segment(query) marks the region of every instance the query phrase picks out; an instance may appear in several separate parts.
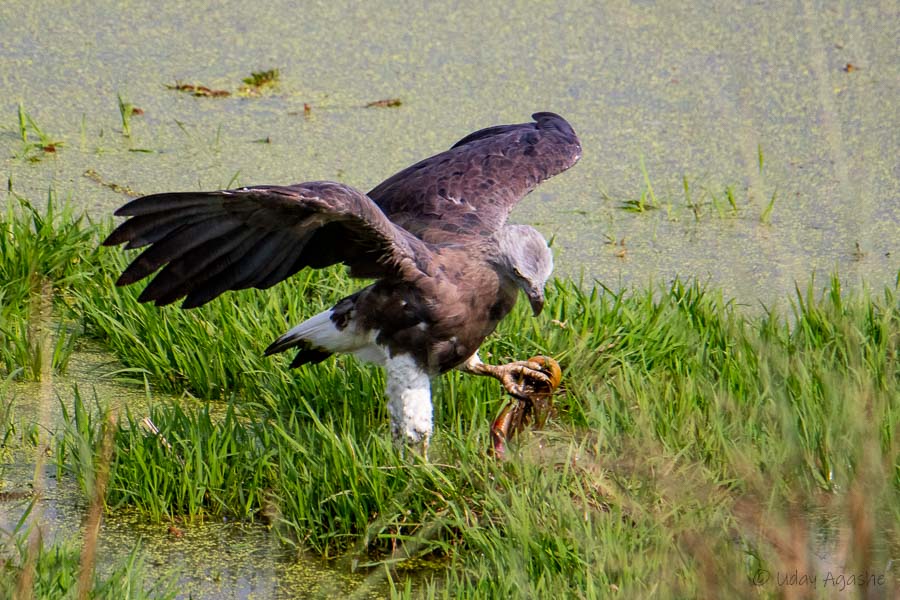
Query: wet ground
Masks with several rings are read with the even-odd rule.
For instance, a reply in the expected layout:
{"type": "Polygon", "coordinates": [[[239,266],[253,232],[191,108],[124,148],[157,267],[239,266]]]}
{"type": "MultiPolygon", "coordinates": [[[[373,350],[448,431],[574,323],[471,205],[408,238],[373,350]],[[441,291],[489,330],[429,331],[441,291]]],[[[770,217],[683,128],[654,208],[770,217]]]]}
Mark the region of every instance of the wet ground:
{"type": "MultiPolygon", "coordinates": [[[[122,563],[137,546],[148,584],[176,581],[182,597],[262,599],[277,598],[330,598],[341,596],[356,598],[382,598],[388,595],[383,571],[352,574],[345,568],[337,568],[314,556],[298,554],[280,541],[277,534],[262,525],[217,520],[175,525],[149,523],[145,517],[127,510],[119,510],[104,518],[100,534],[97,558],[98,570],[102,573],[122,563]]],[[[42,522],[46,543],[68,538],[82,539],[81,523],[86,507],[84,497],[74,480],[64,477],[58,480],[55,465],[45,469],[47,488],[31,514],[42,522]]],[[[27,486],[33,474],[33,464],[22,462],[4,465],[0,477],[0,489],[12,493],[27,486]]],[[[30,499],[4,499],[0,500],[0,526],[9,532],[30,499]]]]}
{"type": "MultiPolygon", "coordinates": [[[[850,282],[865,280],[873,288],[896,282],[900,258],[900,12],[896,2],[694,3],[684,7],[667,2],[388,2],[266,3],[223,2],[204,8],[175,3],[6,0],[0,8],[0,170],[13,190],[37,200],[50,188],[103,219],[131,193],[217,188],[229,185],[336,179],[366,190],[412,162],[446,148],[472,130],[500,122],[521,122],[536,110],[552,110],[567,117],[581,136],[585,153],[577,167],[542,186],[513,212],[514,221],[533,223],[554,240],[559,274],[595,279],[612,288],[692,276],[722,287],[727,295],[749,305],[782,298],[812,273],[836,270],[850,282]],[[17,107],[20,103],[55,148],[53,153],[27,147],[20,137],[17,107]],[[280,83],[256,96],[239,93],[243,77],[272,67],[280,70],[280,83]],[[165,87],[181,82],[230,91],[229,97],[197,97],[165,87]],[[143,110],[130,119],[131,136],[124,136],[117,96],[143,110]],[[642,196],[660,208],[637,213],[621,207],[642,196]],[[368,102],[399,97],[400,107],[364,108],[368,102]]],[[[262,531],[239,535],[253,549],[253,572],[227,567],[218,588],[205,587],[215,566],[190,567],[193,597],[217,597],[226,588],[240,597],[268,597],[294,569],[262,531]]],[[[193,552],[161,534],[162,562],[182,562],[193,552]]],[[[139,527],[118,516],[106,522],[105,539],[114,539],[120,518],[126,539],[135,539],[139,527]]],[[[229,525],[210,534],[219,547],[233,532],[229,525]]]]}
{"type": "MultiPolygon", "coordinates": [[[[388,596],[384,570],[352,573],[346,564],[326,562],[315,556],[303,554],[283,543],[277,532],[261,524],[211,518],[205,521],[152,523],[146,516],[125,508],[106,514],[100,530],[97,564],[101,573],[119,565],[137,546],[149,583],[175,580],[182,597],[259,599],[278,598],[380,598],[388,596]]],[[[60,399],[69,406],[77,388],[87,407],[96,411],[95,397],[102,399],[101,403],[121,411],[128,410],[138,418],[149,413],[148,404],[170,399],[157,396],[151,398],[140,386],[120,380],[134,374],[115,374],[119,365],[97,349],[89,348],[74,355],[66,374],[53,376],[49,391],[38,383],[17,383],[0,390],[0,406],[13,402],[12,416],[18,432],[28,435],[34,422],[56,437],[64,426],[60,399]]],[[[57,472],[54,456],[45,456],[40,485],[44,490],[29,516],[28,522],[40,524],[46,543],[73,538],[81,542],[87,499],[72,475],[57,472]]],[[[32,447],[13,444],[0,450],[0,531],[11,532],[34,496],[35,456],[32,447]]],[[[201,403],[184,397],[183,403],[201,403]]]]}

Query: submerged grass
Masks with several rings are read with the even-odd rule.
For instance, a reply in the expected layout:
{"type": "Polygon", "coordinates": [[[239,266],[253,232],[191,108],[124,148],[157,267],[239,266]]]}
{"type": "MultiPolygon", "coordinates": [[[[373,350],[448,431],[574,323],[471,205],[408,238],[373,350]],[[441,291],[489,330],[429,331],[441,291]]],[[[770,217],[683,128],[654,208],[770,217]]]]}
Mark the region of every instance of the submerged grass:
{"type": "MultiPolygon", "coordinates": [[[[683,207],[677,193],[666,193],[660,194],[655,191],[649,174],[644,164],[644,159],[642,155],[639,160],[644,187],[637,199],[616,199],[603,192],[606,199],[618,201],[618,209],[634,213],[645,213],[659,209],[664,209],[666,219],[674,221],[681,220],[685,215],[685,209],[689,210],[695,222],[710,218],[726,219],[745,218],[758,209],[755,198],[763,193],[762,189],[746,188],[746,196],[740,192],[735,192],[735,185],[727,185],[722,188],[705,183],[704,178],[689,178],[687,174],[682,174],[683,207]]],[[[760,210],[758,220],[763,225],[771,224],[772,214],[775,208],[778,191],[776,187],[768,197],[765,206],[760,210]]],[[[759,185],[764,185],[764,158],[761,147],[758,148],[759,185]]]]}
{"type": "Polygon", "coordinates": [[[62,141],[56,140],[41,128],[20,102],[17,110],[19,136],[22,142],[22,151],[20,156],[26,160],[33,162],[39,161],[44,155],[56,153],[59,147],[63,145],[62,141]]]}
{"type": "MultiPolygon", "coordinates": [[[[11,532],[0,532],[0,598],[26,598],[53,599],[75,598],[79,584],[77,575],[80,561],[80,552],[78,540],[72,539],[60,540],[47,545],[38,535],[36,551],[30,556],[29,548],[30,528],[36,526],[27,522],[33,503],[24,510],[22,517],[11,532]],[[30,586],[22,587],[25,573],[30,580],[30,586]]],[[[127,556],[116,559],[103,575],[91,577],[89,591],[84,597],[100,600],[130,600],[175,598],[176,591],[171,581],[146,581],[144,573],[144,566],[139,553],[140,547],[136,546],[127,556]]]]}
{"type": "MultiPolygon", "coordinates": [[[[126,413],[115,428],[106,509],[133,505],[153,519],[228,517],[270,522],[288,543],[345,561],[350,569],[387,565],[398,597],[602,597],[617,591],[627,597],[765,596],[819,591],[782,587],[777,576],[793,572],[819,576],[875,575],[865,593],[890,595],[898,590],[893,557],[900,555],[900,439],[900,311],[896,289],[847,293],[834,275],[821,294],[813,281],[791,301],[791,313],[748,314],[716,292],[683,282],[644,292],[618,293],[556,280],[539,321],[519,306],[481,350],[493,363],[540,353],[555,356],[564,367],[565,392],[557,399],[558,414],[546,431],[523,435],[506,463],[488,458],[488,422],[505,401],[496,383],[452,373],[434,381],[437,430],[428,461],[400,454],[389,442],[380,371],[342,357],[305,370],[288,370],[289,357],[262,358],[262,349],[288,326],[328,306],[355,287],[337,269],[306,273],[266,292],[240,291],[194,311],[140,305],[137,288],[115,289],[112,284],[125,263],[120,251],[104,250],[91,254],[92,276],[61,292],[85,333],[104,343],[135,376],[161,390],[223,400],[215,403],[161,402],[146,415],[126,413]],[[410,558],[428,558],[434,571],[414,586],[402,576],[410,558]],[[145,416],[159,431],[147,434],[145,416]]],[[[83,482],[92,480],[103,423],[75,394],[68,415],[70,426],[56,444],[57,465],[83,482]]]]}

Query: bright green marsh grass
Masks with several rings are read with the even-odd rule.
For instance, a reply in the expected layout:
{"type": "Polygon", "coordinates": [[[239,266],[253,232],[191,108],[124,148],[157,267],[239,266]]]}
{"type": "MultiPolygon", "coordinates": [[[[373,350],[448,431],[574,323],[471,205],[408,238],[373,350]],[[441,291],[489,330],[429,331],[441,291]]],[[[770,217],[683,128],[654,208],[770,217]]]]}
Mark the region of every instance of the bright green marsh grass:
{"type": "MultiPolygon", "coordinates": [[[[127,261],[120,249],[95,249],[103,228],[81,223],[70,226],[92,240],[81,261],[62,260],[66,270],[34,270],[53,282],[58,316],[112,351],[132,378],[166,393],[189,394],[180,401],[159,402],[146,414],[122,413],[116,428],[106,508],[135,507],[152,520],[233,518],[270,522],[286,542],[383,575],[387,566],[395,594],[401,597],[723,597],[774,596],[796,592],[777,585],[777,575],[794,572],[824,575],[882,574],[869,590],[888,596],[897,591],[900,509],[900,311],[896,288],[846,292],[837,276],[799,290],[788,311],[746,309],[697,284],[677,282],[666,288],[622,293],[553,281],[543,316],[533,319],[522,302],[483,347],[482,356],[493,363],[540,353],[556,357],[564,368],[564,390],[547,430],[521,435],[504,463],[487,457],[489,422],[505,401],[496,382],[451,373],[435,381],[436,433],[428,460],[402,455],[390,444],[381,372],[344,356],[301,371],[286,368],[291,357],[262,358],[262,350],[275,336],[360,286],[336,269],[306,273],[270,290],[232,293],[192,312],[137,304],[141,285],[117,290],[112,284],[127,261]],[[148,415],[160,433],[149,433],[141,423],[148,415]],[[403,574],[415,567],[415,584],[403,574]]],[[[54,445],[59,469],[85,483],[96,464],[103,419],[75,393],[61,400],[68,411],[68,427],[54,445]]],[[[2,231],[23,231],[18,214],[8,213],[2,231]]],[[[49,245],[65,258],[69,236],[49,245]]],[[[56,231],[68,231],[68,219],[57,221],[56,231]]],[[[20,363],[4,358],[7,371],[20,363]]]]}
{"type": "Polygon", "coordinates": [[[38,379],[40,375],[41,352],[51,352],[55,369],[64,370],[74,346],[74,337],[62,316],[69,293],[89,277],[95,267],[85,260],[93,255],[96,244],[96,232],[83,216],[75,216],[70,206],[65,205],[60,209],[51,191],[44,211],[39,211],[26,199],[10,194],[17,201],[8,203],[5,214],[0,219],[0,377],[20,369],[26,378],[38,379]],[[42,348],[38,338],[39,327],[53,325],[55,331],[55,344],[53,348],[42,348]],[[49,322],[55,317],[55,324],[49,322]]]}

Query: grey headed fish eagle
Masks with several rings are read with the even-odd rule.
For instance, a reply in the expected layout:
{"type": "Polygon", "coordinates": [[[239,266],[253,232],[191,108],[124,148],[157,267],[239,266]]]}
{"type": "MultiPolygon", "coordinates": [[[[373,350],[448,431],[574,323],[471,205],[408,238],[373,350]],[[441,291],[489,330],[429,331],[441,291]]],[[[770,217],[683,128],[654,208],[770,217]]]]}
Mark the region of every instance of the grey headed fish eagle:
{"type": "Polygon", "coordinates": [[[116,283],[122,287],[157,273],[138,298],[163,306],[183,298],[182,308],[199,307],[230,289],[269,288],[306,267],[319,268],[343,262],[352,277],[375,279],[373,283],[289,330],[266,349],[266,355],[297,348],[291,367],[318,363],[334,353],[348,353],[384,367],[392,434],[398,442],[426,448],[433,430],[430,380],[452,369],[498,378],[509,392],[520,396],[523,375],[539,381],[548,379],[538,365],[525,361],[492,366],[479,360],[478,347],[512,309],[520,289],[526,295],[536,316],[542,311],[545,284],[552,271],[552,256],[544,237],[531,226],[506,224],[509,211],[541,182],[572,167],[581,157],[581,144],[571,125],[557,113],[539,112],[532,115],[533,122],[489,127],[467,135],[446,151],[420,161],[386,180],[366,194],[338,182],[316,181],[283,186],[261,185],[221,191],[160,193],[137,198],[118,209],[114,214],[127,217],[102,244],[146,249],[129,264],[116,283]]]}

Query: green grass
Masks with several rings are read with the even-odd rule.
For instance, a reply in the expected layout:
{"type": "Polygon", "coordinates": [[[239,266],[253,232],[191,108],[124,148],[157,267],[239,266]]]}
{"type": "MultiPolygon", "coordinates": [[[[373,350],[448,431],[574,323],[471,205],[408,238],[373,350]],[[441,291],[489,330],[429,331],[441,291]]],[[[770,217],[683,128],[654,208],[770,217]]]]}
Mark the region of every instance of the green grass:
{"type": "Polygon", "coordinates": [[[119,112],[122,125],[122,132],[124,137],[131,137],[131,119],[134,114],[141,114],[132,103],[127,101],[122,97],[121,93],[117,93],[117,105],[119,112]]]}
{"type": "Polygon", "coordinates": [[[264,71],[252,72],[251,75],[242,79],[244,84],[252,88],[260,88],[273,85],[278,82],[280,78],[280,71],[276,68],[274,69],[269,69],[264,71]]]}
{"type": "MultiPolygon", "coordinates": [[[[262,349],[281,332],[357,287],[337,269],[306,273],[268,291],[231,294],[192,312],[137,304],[140,286],[116,290],[112,284],[126,262],[120,250],[104,248],[90,255],[90,278],[67,275],[53,288],[86,334],[110,349],[134,378],[162,391],[218,401],[160,401],[145,415],[124,413],[115,432],[106,510],[133,506],[153,520],[233,518],[270,522],[286,542],[379,574],[386,565],[399,597],[605,597],[617,591],[623,597],[774,596],[787,592],[775,584],[775,575],[797,569],[812,572],[823,553],[846,571],[886,574],[888,583],[874,593],[896,592],[897,572],[888,560],[900,553],[900,428],[900,311],[896,288],[847,292],[837,276],[797,291],[788,313],[747,311],[698,284],[677,282],[666,288],[618,293],[557,280],[550,287],[544,314],[535,320],[522,303],[482,348],[482,358],[496,362],[542,353],[563,364],[565,389],[547,431],[523,434],[503,463],[487,457],[488,423],[505,401],[497,382],[451,373],[435,381],[436,432],[428,460],[402,455],[390,444],[380,371],[345,357],[302,370],[288,370],[289,357],[262,358],[262,349]],[[142,422],[148,415],[160,433],[148,433],[142,422]],[[404,573],[416,567],[416,585],[404,573]],[[766,572],[773,581],[754,586],[766,572]]],[[[63,403],[70,407],[67,431],[56,440],[55,453],[62,474],[79,479],[88,497],[103,421],[74,394],[63,403]]],[[[79,227],[99,237],[99,228],[83,223],[79,227]]]]}
{"type": "Polygon", "coordinates": [[[94,268],[90,257],[94,255],[96,246],[96,231],[82,216],[76,216],[67,204],[60,209],[52,191],[42,212],[25,199],[14,195],[15,208],[11,202],[0,219],[0,377],[16,373],[27,379],[39,379],[42,353],[51,352],[54,368],[63,372],[74,349],[76,333],[61,316],[67,311],[66,304],[71,299],[71,292],[89,279],[94,268]],[[47,344],[41,333],[48,328],[54,331],[52,346],[47,344]]]}
{"type": "Polygon", "coordinates": [[[251,75],[242,79],[243,85],[241,85],[238,91],[238,95],[245,96],[258,96],[264,91],[276,87],[280,80],[280,71],[276,68],[266,70],[252,72],[251,75]]]}
{"type": "MultiPolygon", "coordinates": [[[[741,197],[733,185],[727,185],[722,188],[705,183],[703,178],[695,179],[689,178],[687,174],[682,174],[683,207],[677,193],[665,192],[659,193],[655,190],[641,155],[639,162],[644,187],[637,199],[616,199],[601,191],[608,200],[618,201],[618,208],[627,212],[642,214],[665,208],[665,218],[672,221],[678,221],[685,217],[685,208],[696,223],[709,218],[728,219],[746,218],[758,208],[754,199],[755,194],[746,189],[746,197],[741,197]]],[[[770,225],[776,204],[778,190],[774,189],[764,207],[760,210],[758,220],[761,224],[770,225]]],[[[758,165],[761,185],[765,185],[764,168],[764,157],[761,146],[758,146],[758,165]]]]}
{"type": "Polygon", "coordinates": [[[24,105],[20,102],[17,109],[18,127],[19,136],[22,142],[21,158],[34,162],[41,160],[47,154],[54,154],[63,143],[45,132],[37,123],[35,119],[25,110],[24,105]]]}

